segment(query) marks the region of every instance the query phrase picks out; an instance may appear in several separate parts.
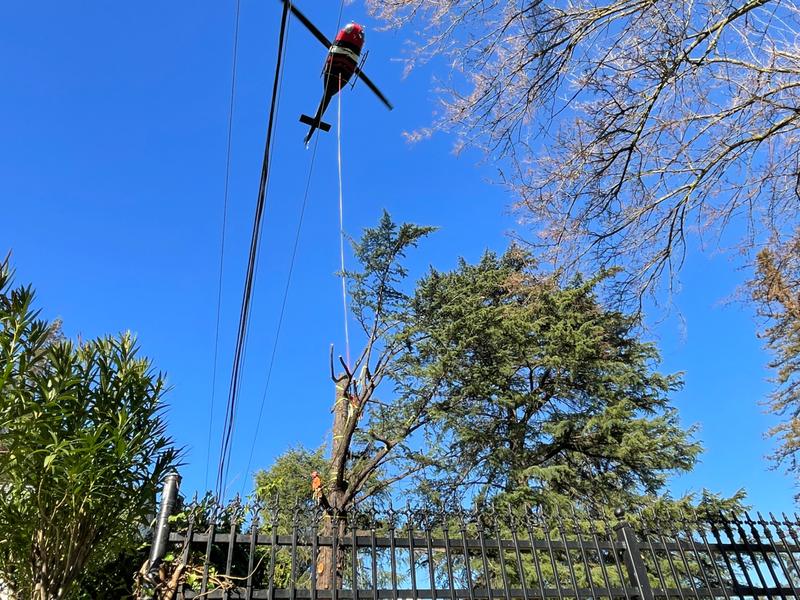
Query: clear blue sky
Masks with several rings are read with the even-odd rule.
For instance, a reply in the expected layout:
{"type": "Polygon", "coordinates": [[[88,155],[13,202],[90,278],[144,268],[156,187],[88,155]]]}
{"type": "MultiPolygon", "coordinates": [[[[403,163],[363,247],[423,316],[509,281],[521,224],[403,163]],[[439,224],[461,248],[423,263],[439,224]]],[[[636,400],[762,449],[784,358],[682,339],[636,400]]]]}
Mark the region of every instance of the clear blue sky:
{"type": "MultiPolygon", "coordinates": [[[[206,470],[234,7],[234,0],[113,3],[94,1],[75,3],[33,0],[0,5],[0,203],[0,253],[12,248],[19,282],[34,282],[46,316],[63,318],[65,333],[87,337],[130,329],[138,335],[144,352],[169,374],[170,432],[187,450],[183,491],[212,487],[252,216],[257,189],[280,12],[278,0],[243,0],[217,392],[208,481],[206,470]]],[[[360,84],[342,96],[346,229],[354,233],[376,221],[384,207],[397,219],[442,227],[411,259],[414,275],[431,264],[448,269],[460,255],[474,261],[486,248],[502,250],[514,225],[504,190],[486,183],[495,173],[475,155],[454,156],[446,135],[409,147],[401,132],[429,124],[437,105],[431,90],[437,64],[418,70],[404,80],[399,60],[408,32],[379,32],[359,2],[345,8],[345,18],[367,23],[368,73],[397,106],[390,114],[360,84]]],[[[664,352],[664,370],[686,372],[686,388],[674,397],[684,423],[701,425],[699,436],[707,449],[697,470],[671,484],[675,494],[704,487],[728,494],[744,486],[754,507],[764,510],[793,510],[791,479],[769,468],[770,443],[762,435],[774,422],[758,404],[769,391],[765,361],[748,309],[724,303],[743,276],[726,256],[690,253],[676,302],[683,314],[653,324],[651,333],[664,352]]],[[[314,447],[325,440],[333,391],[326,372],[329,343],[344,347],[339,286],[335,136],[322,136],[278,351],[252,467],[266,466],[287,447],[299,443],[314,447]]],[[[294,21],[289,32],[287,61],[278,119],[275,161],[264,230],[231,471],[233,492],[249,488],[251,478],[244,472],[253,437],[311,153],[303,148],[298,113],[312,111],[318,101],[324,49],[294,21]]],[[[338,3],[309,0],[299,5],[331,36],[335,33],[338,3]]]]}

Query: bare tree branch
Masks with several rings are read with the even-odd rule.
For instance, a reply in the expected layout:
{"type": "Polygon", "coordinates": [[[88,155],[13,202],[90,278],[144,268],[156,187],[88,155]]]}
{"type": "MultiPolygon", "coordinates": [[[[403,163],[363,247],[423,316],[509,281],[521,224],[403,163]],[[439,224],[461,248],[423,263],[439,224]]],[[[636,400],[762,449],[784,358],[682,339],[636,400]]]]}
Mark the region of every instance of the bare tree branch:
{"type": "Polygon", "coordinates": [[[537,231],[529,241],[562,268],[625,266],[620,292],[633,300],[665,283],[671,287],[693,235],[710,235],[717,240],[730,229],[738,249],[747,251],[769,242],[775,227],[786,237],[798,225],[800,160],[800,6],[789,0],[609,0],[605,2],[536,0],[521,3],[509,0],[368,0],[375,14],[392,26],[413,25],[421,40],[408,64],[443,53],[455,70],[449,84],[440,90],[446,111],[430,130],[409,134],[413,140],[440,128],[458,133],[459,143],[479,146],[503,169],[500,179],[514,191],[519,217],[537,231]]]}

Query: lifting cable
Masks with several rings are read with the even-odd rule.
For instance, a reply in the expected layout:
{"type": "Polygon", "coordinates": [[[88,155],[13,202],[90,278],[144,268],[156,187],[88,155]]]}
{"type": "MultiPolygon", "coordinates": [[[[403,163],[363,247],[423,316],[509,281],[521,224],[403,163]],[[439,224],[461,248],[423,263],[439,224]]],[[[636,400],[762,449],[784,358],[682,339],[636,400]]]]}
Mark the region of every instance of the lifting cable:
{"type": "Polygon", "coordinates": [[[231,167],[232,143],[232,130],[236,85],[236,78],[238,58],[238,49],[240,14],[240,7],[241,1],[237,0],[235,8],[231,85],[227,130],[226,166],[224,184],[222,226],[216,312],[215,337],[214,344],[210,407],[209,412],[204,483],[204,489],[208,488],[208,473],[210,464],[211,442],[213,423],[217,373],[221,307],[225,242],[229,192],[229,184],[231,167]]]}
{"type": "Polygon", "coordinates": [[[338,174],[339,226],[340,265],[344,326],[346,359],[348,370],[350,367],[350,347],[348,323],[347,289],[346,282],[344,243],[343,208],[342,160],[341,143],[341,110],[342,106],[341,81],[341,74],[339,80],[338,108],[337,113],[337,152],[338,174]]]}
{"type": "Polygon", "coordinates": [[[265,205],[272,145],[274,123],[284,49],[284,43],[290,3],[286,2],[283,6],[276,62],[275,74],[271,99],[267,132],[257,203],[255,212],[244,288],[228,398],[219,456],[215,496],[221,501],[227,481],[235,416],[239,392],[246,334],[248,328],[257,254],[265,205]]]}

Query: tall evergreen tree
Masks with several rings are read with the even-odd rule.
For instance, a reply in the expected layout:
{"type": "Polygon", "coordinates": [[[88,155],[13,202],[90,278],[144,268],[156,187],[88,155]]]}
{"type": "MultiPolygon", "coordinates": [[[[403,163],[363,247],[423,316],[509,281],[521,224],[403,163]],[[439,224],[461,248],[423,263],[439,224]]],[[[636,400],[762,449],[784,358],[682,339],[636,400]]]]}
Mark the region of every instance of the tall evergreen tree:
{"type": "MultiPolygon", "coordinates": [[[[431,271],[413,287],[401,259],[431,229],[397,224],[385,213],[376,228],[369,228],[354,246],[359,268],[349,274],[353,313],[367,340],[351,366],[342,360],[344,372],[333,376],[335,391],[329,450],[324,454],[296,448],[257,476],[257,488],[263,501],[278,492],[284,504],[317,502],[331,517],[406,480],[391,491],[423,500],[468,502],[601,503],[616,508],[636,508],[664,500],[664,485],[670,474],[691,470],[701,449],[690,428],[682,428],[669,397],[681,386],[681,377],[658,372],[659,353],[654,345],[641,340],[636,317],[603,306],[595,291],[606,274],[562,285],[556,278],[539,274],[534,258],[515,246],[501,256],[488,252],[475,266],[462,260],[452,272],[431,271]]],[[[318,586],[341,583],[341,558],[324,547],[308,564],[316,566],[318,586]]],[[[346,534],[344,520],[322,519],[322,534],[346,534]]]]}
{"type": "Polygon", "coordinates": [[[377,227],[368,229],[354,247],[361,268],[349,274],[355,316],[367,338],[353,366],[337,376],[330,449],[324,469],[317,466],[318,454],[292,452],[256,480],[263,493],[279,484],[295,494],[298,486],[333,511],[343,510],[409,476],[417,477],[417,490],[445,499],[505,498],[541,501],[564,499],[605,500],[621,507],[644,504],[643,496],[661,493],[668,475],[691,470],[701,447],[681,425],[669,396],[681,386],[680,376],[658,373],[659,353],[654,345],[640,340],[636,317],[605,308],[594,292],[606,274],[564,286],[553,277],[539,275],[533,257],[515,246],[500,257],[488,252],[477,265],[463,261],[451,272],[432,271],[412,288],[400,260],[430,229],[396,224],[385,213],[377,227]],[[299,464],[308,465],[304,483],[296,483],[299,464]],[[312,463],[322,479],[315,484],[310,475],[312,463]]]}
{"type": "Polygon", "coordinates": [[[681,387],[681,376],[658,373],[659,354],[654,344],[641,341],[636,318],[604,307],[594,291],[607,274],[561,286],[554,277],[539,275],[531,255],[514,246],[501,256],[488,252],[475,266],[462,261],[453,272],[432,271],[417,285],[412,314],[419,341],[414,352],[407,354],[405,368],[424,389],[435,385],[438,402],[433,429],[441,441],[432,457],[437,466],[429,471],[436,495],[479,498],[497,497],[545,502],[561,499],[613,502],[615,506],[629,507],[643,504],[643,496],[662,492],[668,475],[692,469],[701,447],[692,437],[692,428],[682,428],[669,396],[681,387]]]}

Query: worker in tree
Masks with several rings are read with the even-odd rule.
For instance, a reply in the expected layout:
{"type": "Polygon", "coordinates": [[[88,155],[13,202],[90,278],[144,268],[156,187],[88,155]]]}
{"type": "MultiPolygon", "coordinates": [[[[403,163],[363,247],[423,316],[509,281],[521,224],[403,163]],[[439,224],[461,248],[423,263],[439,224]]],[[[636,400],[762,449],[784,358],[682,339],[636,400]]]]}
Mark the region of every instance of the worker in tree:
{"type": "Polygon", "coordinates": [[[322,507],[326,512],[330,512],[331,508],[323,490],[321,477],[318,472],[315,470],[311,472],[311,479],[312,497],[316,504],[322,507]]]}
{"type": "Polygon", "coordinates": [[[348,401],[348,408],[347,419],[348,421],[354,417],[357,412],[359,408],[359,399],[357,395],[345,391],[345,396],[348,401]]]}

